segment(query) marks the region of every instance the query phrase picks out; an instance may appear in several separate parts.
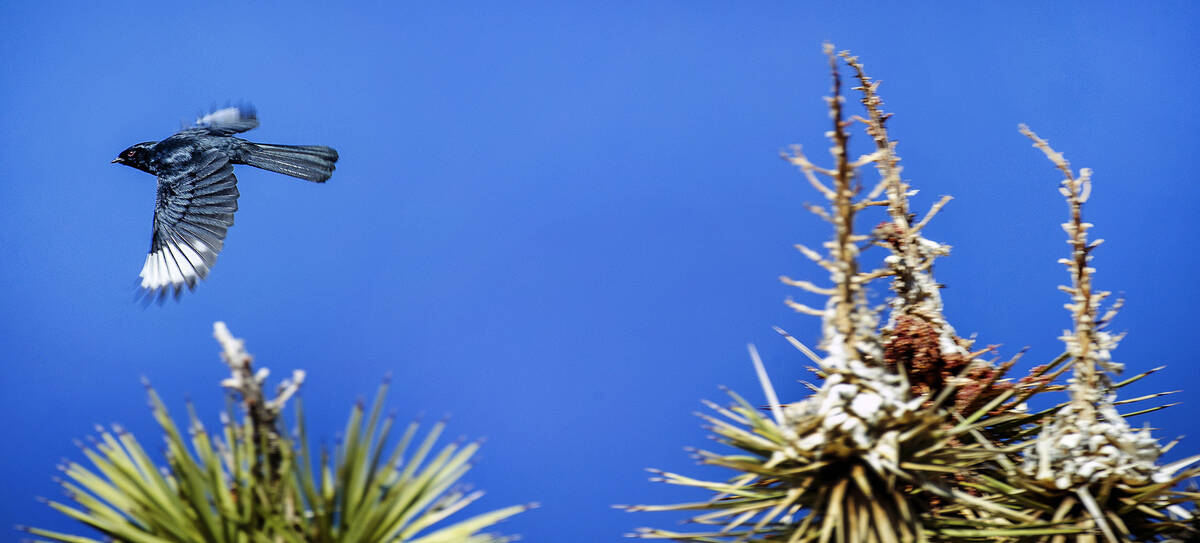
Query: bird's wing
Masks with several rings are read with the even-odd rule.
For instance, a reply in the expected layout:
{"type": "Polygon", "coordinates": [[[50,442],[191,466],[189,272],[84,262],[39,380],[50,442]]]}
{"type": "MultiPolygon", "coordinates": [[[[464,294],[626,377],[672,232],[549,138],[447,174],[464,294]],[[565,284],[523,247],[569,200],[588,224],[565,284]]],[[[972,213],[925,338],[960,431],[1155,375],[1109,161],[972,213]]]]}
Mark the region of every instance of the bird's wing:
{"type": "Polygon", "coordinates": [[[227,229],[233,225],[239,195],[232,165],[223,153],[213,148],[196,153],[176,174],[159,175],[151,247],[140,276],[140,285],[147,297],[163,299],[169,292],[178,297],[184,286],[192,290],[198,280],[206,277],[223,245],[227,229]]]}
{"type": "Polygon", "coordinates": [[[250,130],[258,126],[256,112],[252,106],[233,106],[217,110],[196,119],[195,128],[201,129],[208,134],[226,136],[250,130]]]}

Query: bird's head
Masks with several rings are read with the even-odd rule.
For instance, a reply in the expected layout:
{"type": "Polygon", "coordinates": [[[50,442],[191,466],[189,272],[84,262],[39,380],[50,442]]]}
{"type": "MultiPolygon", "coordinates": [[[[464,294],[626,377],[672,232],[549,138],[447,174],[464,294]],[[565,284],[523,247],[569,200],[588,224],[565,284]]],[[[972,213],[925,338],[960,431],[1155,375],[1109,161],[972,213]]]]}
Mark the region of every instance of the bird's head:
{"type": "Polygon", "coordinates": [[[112,162],[121,164],[135,168],[150,173],[149,164],[152,147],[158,142],[143,142],[132,146],[121,152],[112,162]]]}

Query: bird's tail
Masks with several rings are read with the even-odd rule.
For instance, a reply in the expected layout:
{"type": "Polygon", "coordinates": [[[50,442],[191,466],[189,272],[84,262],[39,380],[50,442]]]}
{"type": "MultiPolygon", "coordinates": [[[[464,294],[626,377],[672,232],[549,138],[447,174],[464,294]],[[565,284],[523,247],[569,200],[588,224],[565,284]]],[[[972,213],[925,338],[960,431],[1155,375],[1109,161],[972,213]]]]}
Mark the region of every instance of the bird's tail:
{"type": "Polygon", "coordinates": [[[271,171],[310,181],[321,183],[329,179],[335,168],[335,163],[338,159],[338,153],[332,148],[325,146],[298,146],[251,143],[247,142],[243,147],[242,161],[246,164],[271,171]]]}

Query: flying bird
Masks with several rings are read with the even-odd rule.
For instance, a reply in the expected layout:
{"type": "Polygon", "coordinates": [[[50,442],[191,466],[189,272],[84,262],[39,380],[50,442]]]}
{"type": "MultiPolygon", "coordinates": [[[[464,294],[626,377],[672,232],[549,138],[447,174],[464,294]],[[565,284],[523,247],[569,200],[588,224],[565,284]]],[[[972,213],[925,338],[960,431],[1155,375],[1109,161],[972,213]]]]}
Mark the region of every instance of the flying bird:
{"type": "Polygon", "coordinates": [[[185,286],[192,291],[198,281],[206,277],[222,248],[227,231],[233,224],[239,195],[232,165],[243,164],[322,184],[332,176],[339,153],[327,146],[299,146],[256,143],[232,136],[258,127],[256,112],[251,107],[227,107],[198,118],[194,124],[161,141],[142,142],[125,149],[113,161],[157,176],[157,192],[150,249],[139,277],[143,296],[163,300],[169,293],[178,297],[185,286]]]}

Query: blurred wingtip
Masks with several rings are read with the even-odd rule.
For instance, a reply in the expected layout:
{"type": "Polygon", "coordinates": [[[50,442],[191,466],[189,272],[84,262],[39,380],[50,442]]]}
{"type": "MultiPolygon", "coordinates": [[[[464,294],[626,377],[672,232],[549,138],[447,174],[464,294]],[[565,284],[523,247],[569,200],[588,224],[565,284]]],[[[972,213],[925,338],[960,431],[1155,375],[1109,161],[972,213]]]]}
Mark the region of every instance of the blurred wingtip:
{"type": "Polygon", "coordinates": [[[197,117],[194,124],[196,126],[205,127],[252,119],[257,119],[257,113],[255,107],[247,101],[236,105],[227,105],[218,109],[216,106],[211,107],[209,112],[197,117]]]}

